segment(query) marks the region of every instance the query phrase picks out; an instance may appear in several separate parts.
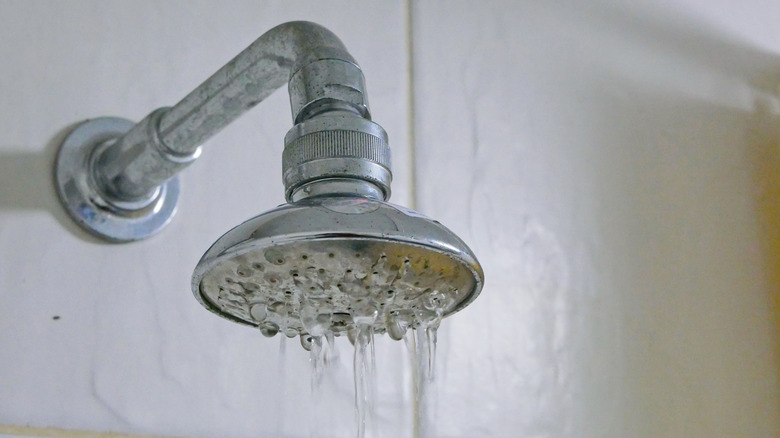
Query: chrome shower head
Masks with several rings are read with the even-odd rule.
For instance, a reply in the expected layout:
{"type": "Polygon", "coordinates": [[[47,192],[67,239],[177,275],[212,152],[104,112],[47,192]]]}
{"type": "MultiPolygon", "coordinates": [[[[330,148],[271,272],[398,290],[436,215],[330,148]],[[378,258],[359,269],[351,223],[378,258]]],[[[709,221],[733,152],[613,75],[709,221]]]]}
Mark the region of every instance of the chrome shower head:
{"type": "Polygon", "coordinates": [[[281,331],[289,337],[301,335],[303,344],[307,346],[307,336],[320,336],[331,331],[335,335],[348,334],[362,325],[370,325],[375,333],[388,333],[392,339],[401,339],[408,328],[426,326],[461,309],[475,298],[481,289],[484,279],[482,270],[475,256],[463,242],[444,226],[413,211],[371,198],[352,196],[320,196],[284,205],[247,221],[222,236],[205,254],[195,269],[192,286],[196,298],[209,310],[232,321],[259,327],[264,335],[272,336],[281,331]]]}
{"type": "Polygon", "coordinates": [[[73,218],[90,233],[116,243],[147,238],[168,224],[175,211],[179,190],[176,174],[200,156],[200,144],[287,82],[294,125],[285,138],[283,171],[287,204],[248,221],[225,234],[207,251],[195,269],[191,285],[196,298],[209,310],[233,321],[259,327],[268,337],[282,331],[289,336],[301,335],[305,348],[310,336],[354,334],[355,330],[371,330],[400,339],[409,327],[428,327],[472,301],[483,287],[484,275],[473,253],[460,239],[442,225],[412,211],[388,203],[392,178],[387,133],[371,119],[362,71],[339,39],[327,29],[309,22],[288,22],[269,30],[175,106],[159,108],[135,125],[127,120],[102,118],[84,122],[65,139],[58,154],[55,176],[61,201],[73,218]]]}

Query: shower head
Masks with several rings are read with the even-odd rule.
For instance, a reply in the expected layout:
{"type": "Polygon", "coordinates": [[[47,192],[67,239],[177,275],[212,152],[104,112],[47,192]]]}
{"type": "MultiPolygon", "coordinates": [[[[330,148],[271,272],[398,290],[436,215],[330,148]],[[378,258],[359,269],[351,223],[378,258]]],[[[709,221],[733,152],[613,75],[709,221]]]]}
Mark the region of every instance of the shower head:
{"type": "Polygon", "coordinates": [[[192,284],[194,295],[207,309],[229,320],[257,327],[268,337],[281,331],[288,336],[300,335],[305,348],[312,337],[346,334],[351,337],[358,331],[387,332],[393,339],[401,339],[408,328],[435,327],[439,320],[469,304],[481,290],[485,277],[476,258],[464,242],[439,223],[407,209],[387,203],[392,177],[387,133],[371,119],[362,71],[338,38],[322,26],[306,22],[291,22],[272,28],[172,108],[158,108],[137,124],[122,119],[100,118],[84,122],[68,135],[59,150],[55,175],[60,198],[69,213],[86,230],[113,243],[145,239],[167,225],[176,210],[179,188],[176,174],[200,156],[200,144],[284,84],[288,82],[294,126],[286,135],[283,162],[284,193],[289,203],[247,221],[225,234],[207,251],[195,269],[192,284]]]}
{"type": "Polygon", "coordinates": [[[218,315],[240,323],[259,327],[264,335],[272,336],[281,331],[289,337],[301,335],[306,347],[306,336],[320,336],[331,331],[335,335],[348,334],[361,325],[369,325],[375,333],[388,333],[392,339],[401,339],[408,328],[429,325],[462,308],[476,297],[484,281],[482,270],[474,255],[458,237],[439,223],[410,210],[371,198],[351,196],[321,196],[284,205],[247,221],[222,236],[205,254],[195,269],[192,285],[196,298],[207,308],[218,315]]]}

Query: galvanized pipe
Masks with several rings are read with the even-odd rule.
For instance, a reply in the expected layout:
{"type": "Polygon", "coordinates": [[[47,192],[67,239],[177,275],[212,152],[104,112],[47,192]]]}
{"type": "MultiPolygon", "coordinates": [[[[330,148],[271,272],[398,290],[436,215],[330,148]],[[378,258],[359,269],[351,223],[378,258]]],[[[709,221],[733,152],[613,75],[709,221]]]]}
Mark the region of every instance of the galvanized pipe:
{"type": "Polygon", "coordinates": [[[113,144],[102,150],[93,167],[97,188],[106,199],[121,207],[142,205],[155,199],[158,187],[196,159],[200,152],[199,146],[245,112],[256,105],[288,81],[294,122],[299,123],[325,112],[334,111],[351,113],[361,118],[370,120],[363,75],[357,64],[338,37],[323,27],[309,22],[291,22],[277,26],[263,35],[172,108],[162,108],[153,112],[113,144]]]}

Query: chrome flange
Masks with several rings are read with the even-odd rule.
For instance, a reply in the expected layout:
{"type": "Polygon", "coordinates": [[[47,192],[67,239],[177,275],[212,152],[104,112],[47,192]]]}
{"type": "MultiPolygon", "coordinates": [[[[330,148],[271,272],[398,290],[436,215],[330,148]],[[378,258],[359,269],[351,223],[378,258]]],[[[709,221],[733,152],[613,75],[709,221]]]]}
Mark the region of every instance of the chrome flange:
{"type": "Polygon", "coordinates": [[[55,166],[55,178],[59,197],[69,213],[82,228],[94,235],[112,242],[126,242],[144,239],[156,233],[169,223],[176,210],[180,190],[178,178],[173,177],[158,187],[147,198],[130,202],[112,199],[102,190],[95,176],[94,167],[99,154],[133,127],[135,123],[126,119],[111,117],[101,117],[83,122],[67,135],[59,150],[55,166]]]}

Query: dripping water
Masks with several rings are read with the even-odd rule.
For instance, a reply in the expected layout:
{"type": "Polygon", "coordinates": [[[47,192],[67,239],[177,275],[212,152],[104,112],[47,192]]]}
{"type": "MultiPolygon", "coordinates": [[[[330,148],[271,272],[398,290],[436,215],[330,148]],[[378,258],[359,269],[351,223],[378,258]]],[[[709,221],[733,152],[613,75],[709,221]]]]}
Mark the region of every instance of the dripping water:
{"type": "Polygon", "coordinates": [[[404,338],[411,364],[412,374],[412,393],[414,405],[413,424],[414,436],[418,438],[431,438],[435,436],[435,372],[437,333],[440,317],[412,330],[407,331],[404,338]]]}
{"type": "MultiPolygon", "coordinates": [[[[277,370],[277,383],[281,386],[280,391],[283,397],[282,400],[287,400],[288,396],[287,385],[285,385],[286,377],[286,337],[280,336],[279,356],[277,370]]],[[[277,412],[275,428],[276,430],[275,436],[283,436],[285,420],[285,413],[286,411],[284,403],[277,403],[277,412]]]]}
{"type": "Polygon", "coordinates": [[[369,324],[359,324],[355,333],[353,365],[354,369],[355,403],[355,409],[357,424],[357,438],[365,438],[367,429],[375,433],[375,414],[374,409],[377,383],[376,378],[376,369],[373,326],[369,324]]]}
{"type": "Polygon", "coordinates": [[[323,335],[311,337],[309,352],[311,371],[311,404],[309,420],[309,435],[313,438],[322,436],[323,431],[336,431],[333,424],[334,402],[331,398],[336,387],[337,374],[341,365],[339,353],[332,332],[327,332],[323,335]]]}
{"type": "MultiPolygon", "coordinates": [[[[376,408],[378,389],[374,335],[386,333],[392,340],[405,340],[412,369],[413,411],[414,437],[433,437],[434,391],[437,329],[445,310],[452,309],[458,292],[456,275],[447,274],[447,265],[441,261],[443,269],[429,269],[430,260],[390,257],[383,253],[378,258],[368,257],[361,250],[340,258],[331,252],[319,254],[306,253],[286,258],[269,250],[265,255],[265,260],[280,268],[259,267],[263,262],[239,266],[225,277],[225,286],[217,288],[224,305],[255,321],[265,337],[281,336],[279,381],[284,382],[287,376],[286,338],[299,337],[301,345],[309,354],[311,396],[307,403],[297,403],[298,408],[305,406],[309,437],[328,436],[336,424],[339,436],[344,436],[343,421],[335,420],[346,406],[336,410],[333,395],[339,389],[337,383],[338,353],[334,337],[346,335],[354,346],[352,377],[356,436],[360,438],[379,436],[376,408]],[[267,290],[262,296],[255,294],[259,290],[267,290]],[[343,271],[343,277],[332,274],[343,271]]],[[[285,405],[277,418],[277,436],[282,436],[287,410],[285,405]]]]}

